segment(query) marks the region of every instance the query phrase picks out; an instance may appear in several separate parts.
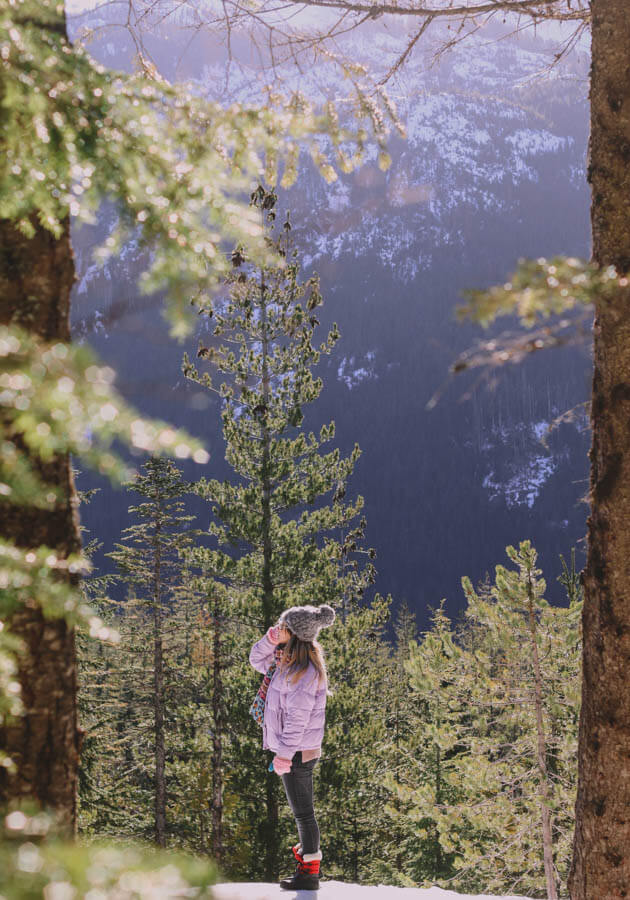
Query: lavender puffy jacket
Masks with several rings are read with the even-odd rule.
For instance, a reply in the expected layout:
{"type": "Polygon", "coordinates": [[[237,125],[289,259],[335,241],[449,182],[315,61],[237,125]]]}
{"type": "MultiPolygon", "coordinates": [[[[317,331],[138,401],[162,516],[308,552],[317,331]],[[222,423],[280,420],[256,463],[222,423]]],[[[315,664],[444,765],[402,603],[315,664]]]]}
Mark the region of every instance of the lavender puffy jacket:
{"type": "MultiPolygon", "coordinates": [[[[318,672],[310,661],[305,674],[295,683],[276,667],[267,691],[263,727],[263,749],[269,749],[283,758],[291,759],[298,750],[321,750],[325,724],[326,683],[318,684],[318,672]]],[[[258,671],[264,674],[272,663],[276,646],[265,634],[251,649],[249,659],[252,666],[258,671]]]]}

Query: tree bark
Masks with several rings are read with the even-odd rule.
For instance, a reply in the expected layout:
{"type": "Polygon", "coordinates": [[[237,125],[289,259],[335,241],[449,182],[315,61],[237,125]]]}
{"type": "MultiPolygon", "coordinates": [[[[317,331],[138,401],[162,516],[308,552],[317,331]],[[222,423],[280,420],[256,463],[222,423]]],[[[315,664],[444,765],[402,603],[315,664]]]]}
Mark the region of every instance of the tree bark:
{"type": "MultiPolygon", "coordinates": [[[[7,624],[11,632],[21,639],[23,648],[18,661],[18,675],[25,714],[0,730],[0,748],[15,761],[15,773],[0,767],[0,805],[15,806],[28,797],[41,807],[54,809],[64,830],[73,834],[76,827],[76,791],[81,733],[77,726],[77,673],[74,631],[62,619],[46,620],[37,602],[25,604],[15,612],[7,624]]],[[[56,239],[34,221],[36,235],[28,240],[6,219],[0,222],[0,323],[18,325],[46,341],[70,341],[70,294],[75,276],[68,221],[60,238],[56,239]]],[[[49,510],[18,506],[4,500],[0,506],[0,535],[23,548],[47,545],[60,557],[79,552],[81,545],[78,523],[77,502],[69,456],[62,453],[43,465],[36,457],[30,460],[44,482],[62,488],[65,499],[49,510]]]]}
{"type": "MultiPolygon", "coordinates": [[[[612,300],[596,302],[594,326],[594,366],[591,419],[592,432],[590,492],[591,512],[588,522],[588,557],[584,575],[584,626],[582,700],[578,752],[579,768],[574,851],[569,886],[572,900],[614,899],[630,896],[630,597],[630,290],[621,287],[612,300]]],[[[629,212],[630,164],[630,6],[626,0],[592,0],[591,128],[589,154],[589,179],[592,191],[593,260],[602,265],[614,265],[620,274],[630,271],[630,219],[629,212]]]]}

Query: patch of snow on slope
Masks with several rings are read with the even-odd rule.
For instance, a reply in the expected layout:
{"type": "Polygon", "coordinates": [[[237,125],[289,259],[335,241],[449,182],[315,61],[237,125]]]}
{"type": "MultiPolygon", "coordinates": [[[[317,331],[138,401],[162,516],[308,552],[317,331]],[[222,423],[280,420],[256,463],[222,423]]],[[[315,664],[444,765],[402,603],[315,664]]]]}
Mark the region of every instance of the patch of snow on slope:
{"type": "Polygon", "coordinates": [[[530,427],[537,440],[542,443],[545,438],[549,435],[550,431],[550,427],[549,423],[544,420],[532,423],[530,427]]]}
{"type": "Polygon", "coordinates": [[[327,192],[327,204],[329,209],[334,212],[339,212],[350,206],[350,187],[344,182],[339,180],[332,184],[327,192]]]}
{"type": "Polygon", "coordinates": [[[492,471],[485,476],[482,483],[484,488],[490,490],[490,500],[503,497],[508,508],[524,505],[532,508],[545,482],[557,468],[557,464],[551,456],[538,455],[529,460],[526,467],[517,471],[505,481],[496,479],[494,471],[492,471]]]}
{"type": "Polygon", "coordinates": [[[376,373],[370,366],[373,362],[375,358],[375,351],[368,351],[365,355],[366,365],[357,365],[358,360],[353,355],[349,359],[344,356],[339,364],[337,373],[338,379],[344,383],[350,390],[366,379],[372,379],[377,377],[376,373]]]}
{"type": "Polygon", "coordinates": [[[529,129],[519,129],[506,137],[506,140],[523,153],[530,155],[551,152],[558,152],[573,142],[573,138],[570,136],[563,137],[555,135],[544,129],[537,130],[529,129]]]}
{"type": "Polygon", "coordinates": [[[412,900],[529,900],[525,897],[506,894],[503,898],[487,895],[464,895],[434,887],[426,889],[416,888],[403,888],[384,885],[372,886],[365,886],[333,881],[321,881],[319,891],[284,892],[277,884],[247,883],[220,884],[212,887],[216,900],[277,900],[281,897],[289,897],[293,900],[338,900],[412,900]]]}
{"type": "Polygon", "coordinates": [[[491,500],[503,499],[509,509],[518,506],[533,507],[545,483],[556,470],[562,457],[554,454],[544,446],[543,441],[549,430],[549,424],[542,420],[509,428],[504,426],[496,427],[480,446],[482,451],[491,453],[495,461],[495,467],[484,476],[481,485],[489,491],[491,500]],[[501,445],[511,449],[510,457],[502,462],[497,470],[496,466],[498,449],[501,445]]]}

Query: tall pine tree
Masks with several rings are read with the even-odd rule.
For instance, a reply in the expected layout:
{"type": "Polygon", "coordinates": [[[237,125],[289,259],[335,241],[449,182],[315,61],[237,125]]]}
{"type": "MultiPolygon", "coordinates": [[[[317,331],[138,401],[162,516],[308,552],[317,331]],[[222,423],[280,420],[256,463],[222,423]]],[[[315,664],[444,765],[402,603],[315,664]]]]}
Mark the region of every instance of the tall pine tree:
{"type": "Polygon", "coordinates": [[[150,693],[153,710],[154,742],[154,776],[155,842],[163,848],[166,844],[166,752],[165,719],[166,711],[164,665],[164,620],[169,612],[169,603],[182,571],[181,552],[192,540],[187,528],[194,517],[183,514],[182,496],[187,490],[181,479],[181,472],[171,461],[153,457],[144,466],[146,474],[137,476],[130,486],[144,499],[140,504],[129,508],[129,512],[136,515],[139,521],[123,531],[124,540],[109,555],[116,561],[119,571],[127,584],[134,588],[142,608],[140,616],[145,632],[145,640],[152,639],[152,683],[150,693]]]}
{"type": "MultiPolygon", "coordinates": [[[[474,591],[469,579],[462,579],[467,600],[464,625],[456,630],[440,609],[430,630],[413,650],[407,665],[412,690],[411,699],[417,712],[417,727],[408,747],[412,762],[399,791],[409,817],[419,823],[420,838],[437,838],[434,875],[425,869],[424,879],[468,891],[517,892],[556,898],[568,873],[576,782],[577,723],[579,711],[580,597],[574,590],[569,608],[553,607],[544,600],[545,584],[536,565],[536,553],[527,540],[516,549],[506,548],[513,567],[497,566],[494,584],[486,583],[474,591]]],[[[567,568],[563,577],[568,589],[574,584],[567,568]]]]}
{"type": "MultiPolygon", "coordinates": [[[[364,567],[351,561],[361,552],[359,538],[362,498],[345,502],[345,487],[361,451],[355,446],[348,457],[342,457],[338,449],[323,450],[335,435],[334,422],[322,426],[318,434],[304,431],[304,407],[318,398],[323,382],[313,373],[322,355],[330,354],[339,336],[335,325],[318,346],[313,337],[319,322],[315,312],[323,301],[316,276],[300,282],[297,254],[292,248],[288,215],[278,237],[274,236],[277,196],[259,187],[251,197],[268,229],[270,245],[284,260],[283,266],[256,267],[249,264],[242,248],[233,252],[233,269],[224,306],[206,311],[214,323],[212,343],[200,347],[197,356],[213,365],[224,379],[217,387],[209,371],[200,372],[186,355],[182,367],[188,378],[220,395],[227,460],[236,475],[234,481],[200,480],[194,490],[212,504],[213,518],[209,530],[216,540],[216,548],[197,547],[187,555],[192,565],[201,569],[208,579],[226,588],[229,603],[223,615],[256,623],[249,636],[254,641],[289,605],[329,603],[338,608],[362,595],[374,577],[371,563],[364,567]]],[[[261,874],[269,881],[277,878],[281,795],[276,774],[264,773],[265,822],[261,822],[257,839],[263,863],[261,874]]],[[[258,680],[247,672],[242,703],[248,706],[258,680]]],[[[251,761],[262,774],[263,765],[254,747],[251,761]]],[[[261,777],[250,769],[250,782],[261,777]]]]}

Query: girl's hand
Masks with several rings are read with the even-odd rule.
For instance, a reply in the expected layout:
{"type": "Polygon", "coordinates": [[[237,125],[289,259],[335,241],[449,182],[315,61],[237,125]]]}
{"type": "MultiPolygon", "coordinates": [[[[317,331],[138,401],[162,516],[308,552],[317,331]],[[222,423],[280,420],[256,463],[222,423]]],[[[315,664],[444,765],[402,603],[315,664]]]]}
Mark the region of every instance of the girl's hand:
{"type": "Polygon", "coordinates": [[[273,626],[267,630],[267,636],[271,642],[275,644],[286,643],[290,638],[290,632],[285,627],[273,626]]]}
{"type": "Polygon", "coordinates": [[[290,772],[292,763],[292,761],[288,759],[280,757],[277,755],[275,755],[272,763],[275,771],[278,775],[286,774],[290,772]]]}

